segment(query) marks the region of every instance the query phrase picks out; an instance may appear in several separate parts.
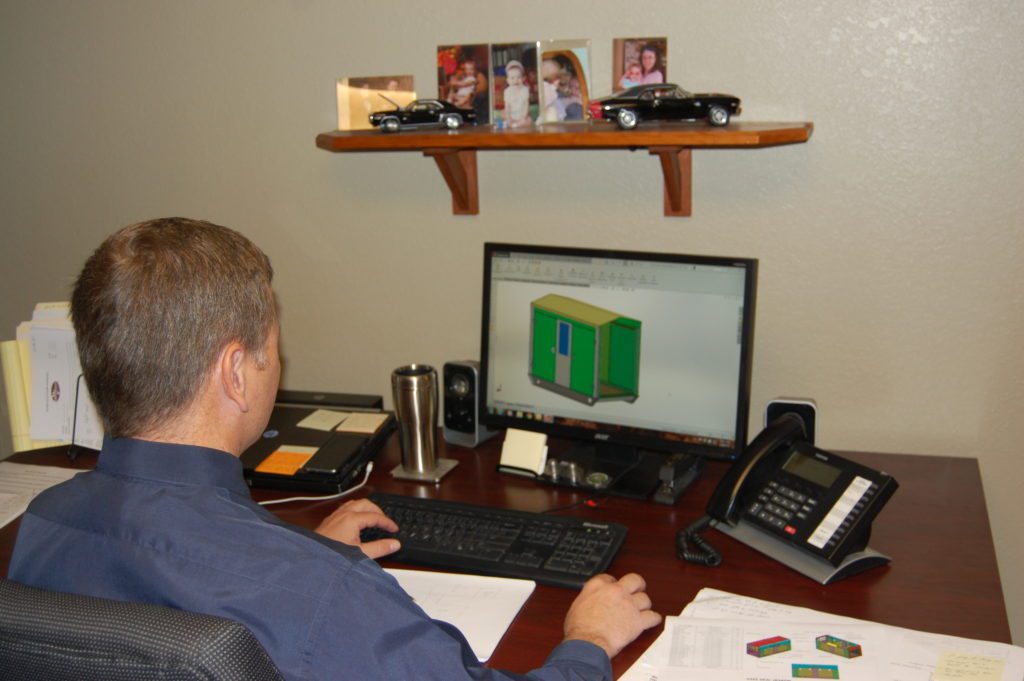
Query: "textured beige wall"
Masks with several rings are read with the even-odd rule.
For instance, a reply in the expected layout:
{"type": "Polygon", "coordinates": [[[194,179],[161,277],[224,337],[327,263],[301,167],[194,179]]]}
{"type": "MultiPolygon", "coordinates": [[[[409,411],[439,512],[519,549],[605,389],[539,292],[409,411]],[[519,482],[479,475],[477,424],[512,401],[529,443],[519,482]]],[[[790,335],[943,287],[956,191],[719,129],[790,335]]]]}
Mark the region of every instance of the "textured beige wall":
{"type": "Polygon", "coordinates": [[[378,3],[327,0],[182,2],[0,0],[0,227],[0,335],[9,337],[37,300],[66,298],[70,278],[103,235],[129,221],[170,214],[201,217],[237,227],[255,239],[273,258],[284,322],[285,386],[385,393],[389,371],[400,363],[477,357],[482,241],[501,240],[751,256],[761,259],[752,422],[773,395],[811,396],[819,403],[822,447],[978,457],[981,467],[1015,639],[1024,643],[1024,520],[1020,406],[1024,401],[1024,206],[1024,128],[1019,123],[1024,85],[1024,6],[1019,0],[982,2],[691,1],[463,3],[464,12],[433,3],[396,3],[389,13],[378,3]],[[334,79],[339,76],[412,72],[423,93],[431,93],[435,44],[584,36],[593,39],[594,91],[608,92],[612,37],[667,34],[670,78],[693,89],[714,88],[743,97],[743,120],[814,120],[816,133],[807,145],[758,150],[695,151],[693,218],[663,218],[658,163],[644,152],[492,152],[479,154],[481,216],[456,218],[434,163],[415,154],[333,155],[314,149],[314,134],[335,126],[334,79]]]}

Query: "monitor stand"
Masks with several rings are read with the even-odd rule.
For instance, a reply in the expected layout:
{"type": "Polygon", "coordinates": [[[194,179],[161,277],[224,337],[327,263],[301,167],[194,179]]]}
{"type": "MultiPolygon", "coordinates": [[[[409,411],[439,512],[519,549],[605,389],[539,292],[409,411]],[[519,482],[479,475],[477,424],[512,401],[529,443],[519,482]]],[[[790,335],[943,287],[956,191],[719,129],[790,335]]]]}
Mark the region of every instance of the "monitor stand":
{"type": "Polygon", "coordinates": [[[546,483],[637,499],[647,499],[659,485],[659,473],[664,457],[652,452],[628,446],[605,443],[585,443],[548,458],[542,474],[536,480],[546,483]]]}

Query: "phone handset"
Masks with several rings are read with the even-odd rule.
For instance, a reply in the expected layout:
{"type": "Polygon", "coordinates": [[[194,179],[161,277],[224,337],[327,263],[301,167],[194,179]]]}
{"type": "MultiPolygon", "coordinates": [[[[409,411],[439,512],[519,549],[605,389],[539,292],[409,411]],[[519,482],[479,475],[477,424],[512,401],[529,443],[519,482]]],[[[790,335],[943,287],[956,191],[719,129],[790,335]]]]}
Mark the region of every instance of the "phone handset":
{"type": "Polygon", "coordinates": [[[735,526],[741,509],[740,504],[742,494],[759,470],[774,459],[773,454],[787,452],[794,442],[808,439],[803,418],[792,412],[781,415],[773,421],[747,446],[739,460],[730,468],[713,493],[707,507],[705,516],[678,532],[676,544],[678,557],[689,562],[715,567],[721,563],[721,556],[699,533],[706,529],[712,520],[723,521],[735,526]]]}
{"type": "Polygon", "coordinates": [[[784,413],[774,420],[749,444],[740,458],[725,475],[712,495],[706,511],[711,518],[735,525],[738,519],[740,509],[738,503],[743,492],[762,462],[768,462],[775,452],[785,453],[796,441],[805,441],[807,437],[803,420],[794,413],[784,413]]]}

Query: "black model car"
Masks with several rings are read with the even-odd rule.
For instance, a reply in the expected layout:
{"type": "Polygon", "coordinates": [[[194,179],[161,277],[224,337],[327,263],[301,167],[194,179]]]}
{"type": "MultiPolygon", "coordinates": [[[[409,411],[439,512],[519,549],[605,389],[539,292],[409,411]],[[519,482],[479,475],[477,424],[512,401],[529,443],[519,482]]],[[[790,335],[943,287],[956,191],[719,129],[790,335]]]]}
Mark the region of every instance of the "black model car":
{"type": "Polygon", "coordinates": [[[393,110],[372,113],[369,117],[370,123],[385,132],[395,132],[404,127],[442,126],[452,130],[457,129],[465,123],[475,123],[476,115],[473,110],[460,108],[449,103],[434,99],[418,99],[403,107],[398,106],[395,102],[388,100],[397,107],[393,110]]]}
{"type": "Polygon", "coordinates": [[[590,101],[590,114],[593,119],[613,120],[623,129],[632,129],[643,120],[689,120],[706,119],[712,126],[725,126],[732,116],[740,113],[740,98],[725,94],[691,93],[673,84],[649,84],[636,86],[604,98],[590,101]]]}

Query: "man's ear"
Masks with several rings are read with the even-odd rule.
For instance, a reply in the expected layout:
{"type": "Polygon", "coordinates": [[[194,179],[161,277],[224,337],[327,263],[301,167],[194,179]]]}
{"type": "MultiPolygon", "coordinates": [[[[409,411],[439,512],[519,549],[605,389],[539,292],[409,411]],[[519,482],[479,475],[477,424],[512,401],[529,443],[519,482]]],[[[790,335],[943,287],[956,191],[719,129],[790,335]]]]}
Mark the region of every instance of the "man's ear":
{"type": "Polygon", "coordinates": [[[247,380],[246,364],[247,352],[240,342],[232,341],[223,349],[218,361],[216,370],[223,397],[236,404],[240,412],[245,413],[249,411],[246,378],[247,380]]]}

